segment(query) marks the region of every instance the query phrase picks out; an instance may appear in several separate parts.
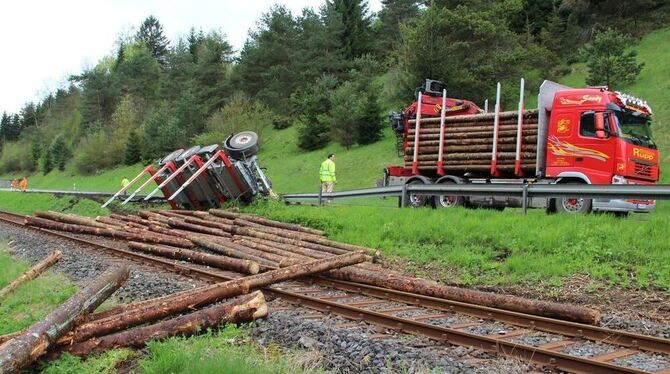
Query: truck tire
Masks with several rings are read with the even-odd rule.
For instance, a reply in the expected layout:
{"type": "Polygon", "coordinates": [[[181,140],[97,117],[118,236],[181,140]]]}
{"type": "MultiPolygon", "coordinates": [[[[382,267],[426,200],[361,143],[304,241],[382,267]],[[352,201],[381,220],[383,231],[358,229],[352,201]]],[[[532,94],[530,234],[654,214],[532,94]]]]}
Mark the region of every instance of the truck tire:
{"type": "Polygon", "coordinates": [[[244,131],[237,134],[233,135],[226,139],[223,147],[227,155],[235,159],[240,160],[253,156],[258,152],[258,136],[255,132],[249,131],[244,131]]]}
{"type": "MultiPolygon", "coordinates": [[[[405,205],[406,207],[419,208],[432,205],[432,196],[426,195],[413,194],[409,194],[405,205]]],[[[406,183],[409,185],[418,184],[427,184],[423,180],[419,179],[414,179],[406,183]]],[[[405,197],[399,197],[399,206],[402,206],[402,199],[405,197]]]]}
{"type": "MultiPolygon", "coordinates": [[[[590,213],[592,205],[592,199],[579,198],[569,197],[559,198],[555,200],[556,210],[561,213],[578,214],[586,214],[590,213]]],[[[583,184],[576,182],[569,182],[566,184],[583,184]]]]}
{"type": "MultiPolygon", "coordinates": [[[[439,209],[444,208],[449,208],[460,207],[464,205],[465,200],[464,196],[456,196],[438,195],[433,196],[435,207],[439,209]]],[[[457,184],[453,181],[446,179],[438,183],[440,184],[457,184]]]]}

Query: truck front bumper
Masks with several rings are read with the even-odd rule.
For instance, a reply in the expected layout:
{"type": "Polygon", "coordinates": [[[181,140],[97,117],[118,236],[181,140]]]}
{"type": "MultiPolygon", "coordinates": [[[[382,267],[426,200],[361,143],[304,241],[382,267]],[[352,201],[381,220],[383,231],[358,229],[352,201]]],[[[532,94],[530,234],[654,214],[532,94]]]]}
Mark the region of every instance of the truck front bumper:
{"type": "Polygon", "coordinates": [[[593,199],[592,209],[595,211],[624,212],[649,213],[654,212],[656,205],[656,200],[635,200],[613,199],[593,199]]]}

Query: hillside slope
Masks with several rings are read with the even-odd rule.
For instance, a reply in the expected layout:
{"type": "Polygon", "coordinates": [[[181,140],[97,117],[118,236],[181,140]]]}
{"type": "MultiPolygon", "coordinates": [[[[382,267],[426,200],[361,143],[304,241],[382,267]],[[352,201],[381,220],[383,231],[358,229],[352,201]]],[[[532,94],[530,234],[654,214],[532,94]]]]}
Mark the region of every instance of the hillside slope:
{"type": "MultiPolygon", "coordinates": [[[[397,156],[395,148],[395,137],[389,129],[385,130],[383,139],[379,142],[366,146],[355,146],[348,151],[334,142],[323,149],[310,152],[303,152],[296,146],[296,128],[290,128],[283,130],[270,129],[262,133],[260,159],[274,185],[276,191],[280,193],[317,191],[319,187],[318,178],[319,163],[331,152],[336,154],[338,181],[337,189],[361,188],[374,186],[377,179],[381,178],[383,168],[388,165],[398,164],[402,161],[397,156]]],[[[670,50],[661,47],[670,39],[670,27],[647,34],[634,48],[639,52],[638,61],[646,64],[635,84],[622,88],[623,91],[647,100],[654,110],[653,131],[661,152],[664,166],[670,163],[670,98],[664,94],[670,91],[670,64],[665,63],[670,60],[670,50]]],[[[80,190],[105,191],[117,191],[121,179],[125,176],[130,178],[142,169],[142,165],[118,168],[92,177],[77,176],[73,171],[60,172],[54,171],[47,175],[37,174],[30,177],[30,188],[71,189],[75,187],[80,190]]],[[[575,64],[571,73],[559,81],[564,84],[575,87],[584,86],[586,71],[584,64],[575,64]]],[[[537,94],[537,88],[531,88],[528,103],[535,101],[531,98],[537,94]]],[[[670,183],[670,177],[662,173],[663,183],[670,183]]],[[[5,175],[2,179],[13,177],[5,175]]]]}

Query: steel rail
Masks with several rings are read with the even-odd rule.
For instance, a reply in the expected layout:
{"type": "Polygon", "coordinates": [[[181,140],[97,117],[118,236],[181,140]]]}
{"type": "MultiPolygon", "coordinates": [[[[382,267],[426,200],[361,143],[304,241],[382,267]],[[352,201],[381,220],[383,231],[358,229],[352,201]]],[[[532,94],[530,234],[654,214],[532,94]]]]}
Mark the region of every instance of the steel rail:
{"type": "Polygon", "coordinates": [[[479,318],[495,320],[530,329],[590,340],[666,354],[670,354],[670,340],[656,337],[594,326],[505,310],[416,294],[347,281],[338,280],[322,276],[314,279],[313,283],[322,286],[378,298],[390,300],[437,310],[460,313],[479,318]]]}
{"type": "MultiPolygon", "coordinates": [[[[283,299],[309,308],[328,313],[334,313],[355,320],[361,320],[406,333],[421,335],[439,341],[457,345],[471,346],[487,352],[498,353],[536,364],[577,373],[648,373],[641,370],[569,355],[554,351],[507,341],[501,339],[478,335],[454,329],[429,324],[405,318],[387,315],[382,313],[321,299],[283,290],[276,287],[264,287],[263,290],[283,299]]],[[[183,275],[187,275],[198,279],[217,282],[235,279],[229,276],[160,259],[108,246],[54,231],[25,225],[22,221],[1,217],[7,215],[21,219],[25,216],[0,210],[0,220],[5,222],[46,233],[105,250],[111,254],[127,259],[131,259],[145,265],[148,263],[164,270],[169,269],[183,275]]],[[[359,287],[363,293],[363,286],[353,282],[353,287],[359,287]]],[[[418,295],[408,294],[416,300],[418,295]]],[[[389,295],[393,292],[386,291],[389,295]]]]}
{"type": "MultiPolygon", "coordinates": [[[[522,197],[525,193],[528,198],[538,197],[543,198],[573,197],[588,198],[658,200],[670,199],[670,185],[600,185],[582,184],[578,185],[560,184],[504,184],[474,184],[445,184],[431,185],[413,184],[401,186],[392,186],[344,191],[329,193],[323,193],[321,197],[330,199],[347,198],[356,198],[380,196],[402,196],[403,193],[425,195],[477,196],[522,197]]],[[[283,195],[284,200],[288,201],[311,200],[320,198],[318,193],[303,193],[299,194],[287,194],[283,195]]]]}

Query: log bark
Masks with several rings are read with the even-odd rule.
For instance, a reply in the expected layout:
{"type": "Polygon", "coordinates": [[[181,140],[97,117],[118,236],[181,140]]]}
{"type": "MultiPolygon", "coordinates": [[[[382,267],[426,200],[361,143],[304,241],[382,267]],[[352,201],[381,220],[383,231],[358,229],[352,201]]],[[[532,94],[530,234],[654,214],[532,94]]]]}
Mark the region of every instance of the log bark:
{"type": "Polygon", "coordinates": [[[140,217],[134,215],[116,214],[114,213],[110,215],[110,218],[126,222],[133,222],[144,226],[148,226],[151,222],[146,219],[144,219],[140,217]]]}
{"type": "Polygon", "coordinates": [[[200,233],[202,233],[215,236],[226,235],[226,232],[220,229],[211,227],[194,224],[184,222],[180,219],[170,218],[168,221],[168,225],[175,228],[200,233]]]}
{"type": "Polygon", "coordinates": [[[328,276],[338,279],[372,285],[401,291],[468,303],[553,318],[557,318],[580,323],[597,324],[600,319],[600,312],[589,308],[574,305],[526,299],[521,297],[479,291],[457,287],[441,285],[433,281],[394,274],[386,274],[382,272],[368,272],[350,267],[349,268],[329,271],[328,276]]]}
{"type": "Polygon", "coordinates": [[[46,229],[93,235],[104,236],[121,239],[169,245],[186,248],[192,248],[195,244],[185,239],[155,234],[147,232],[139,233],[129,232],[104,228],[100,228],[62,223],[35,217],[26,216],[24,221],[26,225],[44,228],[46,229]]]}
{"type": "Polygon", "coordinates": [[[237,218],[243,218],[244,214],[238,212],[234,212],[229,210],[217,209],[210,209],[208,212],[213,215],[219,217],[228,219],[233,220],[237,218]]]}
{"type": "Polygon", "coordinates": [[[68,214],[50,211],[35,211],[34,216],[54,221],[65,223],[74,224],[93,227],[102,228],[107,228],[103,223],[97,222],[93,219],[86,217],[84,217],[68,214]]]}
{"type": "MultiPolygon", "coordinates": [[[[272,241],[279,243],[312,249],[333,254],[342,254],[352,251],[328,245],[315,243],[303,240],[289,238],[251,228],[234,226],[233,229],[233,234],[236,235],[251,237],[272,241]]],[[[374,257],[368,254],[365,258],[369,261],[374,261],[374,257]]],[[[363,247],[359,248],[364,248],[364,253],[369,253],[374,250],[363,247]]],[[[337,244],[342,245],[342,242],[337,244]]],[[[323,240],[328,240],[324,238],[323,240]]]]}
{"type": "Polygon", "coordinates": [[[240,272],[246,274],[256,274],[260,271],[260,267],[258,263],[252,261],[214,255],[186,249],[164,247],[135,242],[129,242],[128,246],[133,249],[167,258],[177,259],[210,266],[225,270],[230,270],[240,272]]]}
{"type": "Polygon", "coordinates": [[[12,292],[22,284],[37,277],[43,272],[61,259],[62,255],[60,251],[56,250],[43,260],[38,263],[25,272],[23,274],[0,290],[0,301],[5,297],[12,292]]]}
{"type": "Polygon", "coordinates": [[[104,216],[99,216],[95,218],[96,221],[106,225],[108,226],[112,226],[120,228],[122,228],[126,226],[127,222],[104,216]]]}
{"type": "MultiPolygon", "coordinates": [[[[462,132],[445,131],[444,138],[448,140],[459,139],[484,138],[492,138],[493,134],[493,130],[490,131],[462,132]]],[[[440,135],[439,131],[434,131],[424,132],[421,130],[419,140],[430,140],[439,139],[440,135]]],[[[501,137],[510,136],[515,137],[517,134],[517,129],[512,130],[500,130],[498,134],[501,137]]],[[[537,129],[524,129],[522,133],[523,136],[532,136],[538,133],[537,129]]],[[[414,137],[412,132],[412,136],[408,137],[408,141],[413,141],[414,137]]]]}
{"type": "Polygon", "coordinates": [[[186,217],[184,220],[185,223],[206,226],[218,229],[228,233],[231,231],[232,223],[228,224],[223,223],[194,217],[186,217]]]}
{"type": "MultiPolygon", "coordinates": [[[[448,139],[443,142],[445,150],[448,150],[450,146],[459,145],[471,145],[488,144],[492,144],[493,138],[489,137],[487,138],[466,139],[450,140],[448,139]]],[[[498,139],[498,144],[512,144],[516,145],[516,137],[502,137],[498,139]]],[[[427,146],[431,146],[438,145],[439,147],[440,142],[439,140],[422,140],[418,143],[420,147],[427,146]]],[[[522,139],[522,144],[535,144],[537,141],[537,136],[524,136],[522,139]]]]}
{"type": "MultiPolygon", "coordinates": [[[[462,123],[471,122],[484,121],[488,120],[493,121],[496,113],[491,112],[489,113],[478,114],[470,115],[463,115],[447,117],[445,119],[445,123],[462,123]]],[[[504,112],[499,112],[499,119],[514,118],[518,118],[518,111],[508,111],[504,112]]],[[[524,111],[523,116],[531,118],[538,116],[539,111],[535,109],[533,110],[528,110],[524,111]]],[[[425,118],[421,120],[422,124],[425,120],[428,123],[433,122],[440,123],[440,117],[431,117],[429,118],[425,118]]],[[[410,123],[414,123],[416,120],[409,120],[410,123]]]]}
{"type": "Polygon", "coordinates": [[[246,221],[255,223],[260,225],[267,226],[278,229],[301,232],[301,233],[313,235],[318,236],[325,236],[325,233],[323,231],[295,224],[286,223],[261,217],[249,215],[245,215],[241,216],[238,216],[237,219],[242,219],[246,221]]]}
{"type": "MultiPolygon", "coordinates": [[[[455,127],[445,128],[445,134],[458,133],[493,132],[494,128],[492,125],[472,125],[470,126],[455,127]]],[[[429,128],[423,127],[419,129],[420,134],[440,134],[440,128],[429,128]]],[[[499,126],[498,131],[503,131],[518,130],[518,124],[503,124],[499,126]]],[[[522,132],[531,131],[538,131],[537,123],[529,123],[522,125],[522,132]]],[[[415,131],[415,127],[408,128],[407,136],[413,138],[415,131]]]]}
{"type": "Polygon", "coordinates": [[[0,346],[0,373],[11,373],[18,372],[24,367],[40,357],[60,337],[72,328],[75,320],[80,315],[91,312],[120,287],[124,284],[129,275],[128,269],[124,267],[114,267],[107,270],[84,289],[75,294],[40,321],[30,327],[20,335],[0,346]]]}
{"type": "Polygon", "coordinates": [[[232,237],[230,234],[222,235],[210,235],[201,233],[197,233],[189,231],[174,229],[174,228],[155,225],[150,225],[149,230],[157,233],[178,238],[185,238],[190,240],[192,238],[198,238],[202,239],[216,242],[225,241],[232,237]]]}
{"type": "MultiPolygon", "coordinates": [[[[481,152],[492,151],[492,143],[487,145],[479,145],[457,146],[451,146],[448,148],[448,152],[481,152]]],[[[437,153],[440,149],[436,146],[427,146],[425,147],[419,147],[419,154],[430,154],[437,153]]],[[[516,151],[516,144],[498,144],[498,151],[516,151]]],[[[522,147],[524,151],[536,151],[537,147],[529,144],[522,147]]],[[[413,151],[414,147],[412,146],[405,148],[405,155],[413,155],[413,151]]]]}
{"type": "Polygon", "coordinates": [[[172,336],[190,336],[211,328],[215,328],[223,324],[234,323],[247,323],[267,316],[268,308],[263,295],[259,290],[237,300],[215,305],[192,313],[147,326],[133,328],[119,333],[91,339],[65,348],[69,353],[79,356],[100,353],[110,349],[126,347],[141,348],[150,340],[160,341],[172,336]]]}
{"type": "Polygon", "coordinates": [[[166,224],[168,224],[168,217],[159,214],[144,210],[140,210],[139,213],[140,217],[150,221],[157,221],[166,224]]]}
{"type": "MultiPolygon", "coordinates": [[[[467,166],[451,165],[446,165],[442,168],[446,171],[471,171],[486,172],[490,171],[490,164],[486,165],[471,165],[467,166]]],[[[498,164],[497,167],[498,171],[512,172],[516,169],[514,164],[498,164]]],[[[522,164],[521,168],[526,171],[531,171],[535,170],[536,164],[532,163],[533,164],[522,164]]],[[[431,166],[419,166],[418,168],[421,170],[435,171],[437,167],[431,166]]],[[[411,169],[411,165],[406,167],[407,169],[411,169]]]]}
{"type": "MultiPolygon", "coordinates": [[[[443,157],[443,161],[472,160],[491,160],[491,152],[479,152],[477,153],[445,153],[443,157]]],[[[506,160],[515,159],[516,155],[516,152],[497,152],[498,160],[506,160]]],[[[421,161],[438,160],[438,154],[426,154],[424,155],[419,155],[418,160],[421,161]]],[[[520,155],[522,159],[536,159],[536,152],[521,152],[520,155]]],[[[413,158],[412,156],[405,156],[404,161],[407,162],[412,162],[413,158]]]]}
{"type": "Polygon", "coordinates": [[[171,315],[214,303],[223,299],[248,293],[253,289],[264,287],[272,284],[319,273],[335,268],[343,267],[364,261],[366,257],[361,253],[354,252],[345,255],[337,256],[323,260],[316,260],[306,263],[270,271],[263,273],[199,288],[194,290],[184,291],[163,297],[138,303],[119,306],[113,309],[114,314],[105,311],[106,318],[97,319],[94,315],[90,321],[77,327],[74,331],[61,339],[66,343],[78,342],[97,336],[102,336],[134,326],[150,322],[171,315]]]}
{"type": "Polygon", "coordinates": [[[193,242],[202,247],[212,251],[226,256],[253,261],[265,267],[276,268],[279,264],[253,254],[248,253],[245,248],[232,242],[228,243],[214,242],[195,237],[191,238],[193,242]]]}

